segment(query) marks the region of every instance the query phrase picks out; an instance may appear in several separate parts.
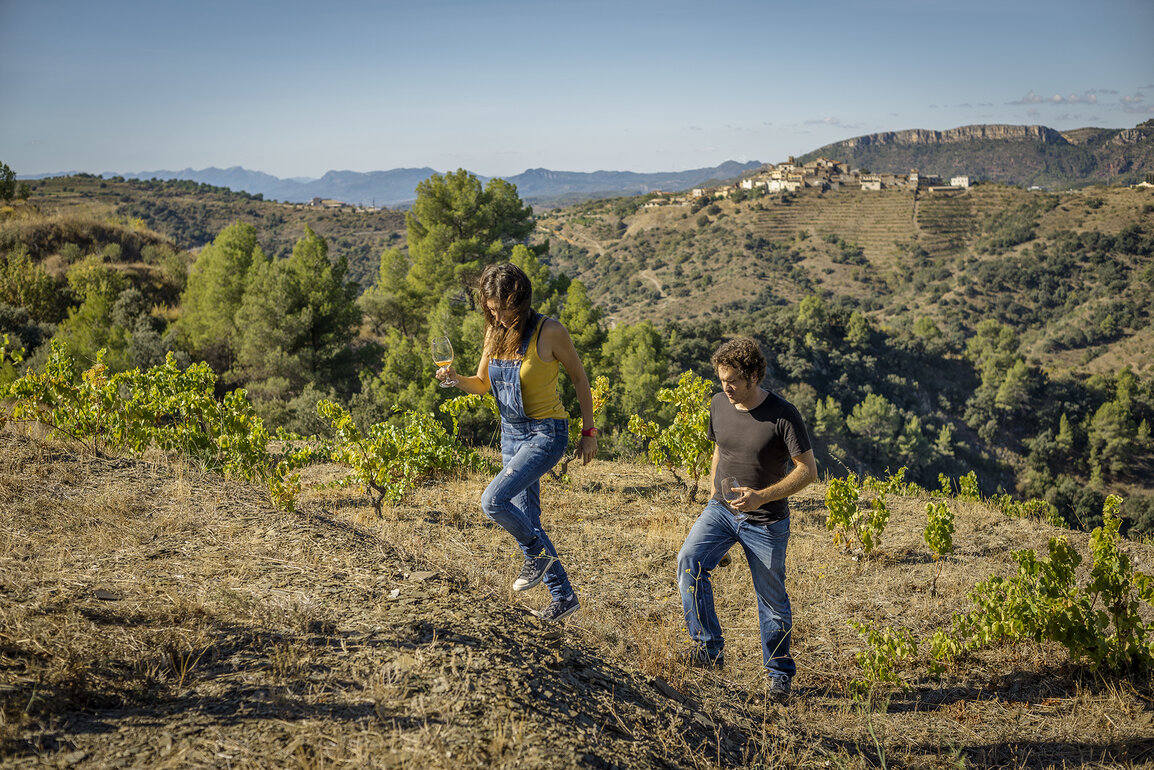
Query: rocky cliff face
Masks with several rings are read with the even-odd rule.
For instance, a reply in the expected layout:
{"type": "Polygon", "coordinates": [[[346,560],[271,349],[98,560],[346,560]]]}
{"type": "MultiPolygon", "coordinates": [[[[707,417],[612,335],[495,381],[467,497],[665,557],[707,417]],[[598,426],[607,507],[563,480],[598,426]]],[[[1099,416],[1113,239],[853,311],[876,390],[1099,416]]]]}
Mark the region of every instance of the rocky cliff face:
{"type": "Polygon", "coordinates": [[[1140,128],[1125,129],[1118,132],[1113,138],[1109,140],[1109,144],[1114,145],[1125,145],[1136,144],[1147,138],[1151,132],[1140,128]]]}
{"type": "Polygon", "coordinates": [[[1132,128],[1080,128],[1062,132],[1040,125],[971,125],[942,131],[918,129],[870,134],[827,145],[797,159],[801,164],[819,157],[827,157],[878,173],[905,173],[914,168],[946,178],[955,175],[967,175],[975,179],[1009,184],[1060,189],[1096,184],[1136,184],[1154,167],[1154,119],[1132,128]]]}
{"type": "Polygon", "coordinates": [[[961,143],[985,140],[1008,141],[1036,141],[1053,144],[1068,144],[1067,140],[1057,131],[1041,125],[1015,125],[994,124],[990,125],[971,125],[942,131],[918,129],[879,133],[853,138],[840,144],[850,148],[891,145],[936,145],[961,143]]]}

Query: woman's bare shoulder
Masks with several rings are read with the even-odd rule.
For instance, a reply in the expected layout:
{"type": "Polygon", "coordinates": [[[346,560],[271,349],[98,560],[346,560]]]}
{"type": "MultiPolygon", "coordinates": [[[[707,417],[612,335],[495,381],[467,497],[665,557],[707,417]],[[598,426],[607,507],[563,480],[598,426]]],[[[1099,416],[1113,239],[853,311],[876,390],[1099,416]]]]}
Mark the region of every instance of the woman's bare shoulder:
{"type": "Polygon", "coordinates": [[[567,331],[563,325],[557,320],[551,317],[544,317],[542,324],[542,335],[547,334],[554,335],[558,333],[567,333],[567,331]]]}
{"type": "Polygon", "coordinates": [[[566,327],[558,321],[551,319],[547,319],[541,331],[540,340],[538,351],[543,360],[568,359],[574,354],[574,344],[566,327]]]}

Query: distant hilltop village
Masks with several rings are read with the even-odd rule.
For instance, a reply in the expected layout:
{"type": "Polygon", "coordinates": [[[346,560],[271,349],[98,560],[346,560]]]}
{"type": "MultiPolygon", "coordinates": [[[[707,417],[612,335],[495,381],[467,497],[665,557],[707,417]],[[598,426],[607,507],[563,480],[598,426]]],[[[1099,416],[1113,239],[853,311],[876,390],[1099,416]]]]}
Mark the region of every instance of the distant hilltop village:
{"type": "Polygon", "coordinates": [[[339,200],[331,199],[326,199],[319,197],[313,197],[309,202],[302,204],[295,204],[294,208],[310,207],[332,209],[353,209],[359,213],[374,213],[382,211],[382,207],[376,206],[375,203],[367,206],[350,204],[339,200]]]}
{"type": "Polygon", "coordinates": [[[858,169],[850,169],[846,163],[822,157],[800,166],[790,157],[787,162],[775,165],[770,164],[753,176],[733,185],[714,188],[694,188],[688,198],[663,197],[648,202],[646,206],[658,206],[684,202],[701,197],[724,198],[740,189],[748,190],[763,189],[768,193],[795,192],[806,188],[824,191],[836,191],[842,189],[880,190],[891,189],[942,191],[954,191],[967,188],[972,184],[970,176],[954,176],[945,185],[939,176],[920,173],[916,168],[906,175],[887,173],[865,173],[858,169]]]}
{"type": "Polygon", "coordinates": [[[749,190],[764,186],[767,192],[794,192],[804,188],[812,188],[821,190],[858,189],[868,190],[897,189],[960,189],[970,187],[970,176],[954,176],[946,186],[940,177],[921,173],[916,168],[906,175],[886,173],[882,174],[863,173],[857,169],[850,169],[845,163],[821,157],[799,167],[791,156],[788,161],[775,166],[771,164],[762,172],[739,183],[738,187],[749,190]]]}

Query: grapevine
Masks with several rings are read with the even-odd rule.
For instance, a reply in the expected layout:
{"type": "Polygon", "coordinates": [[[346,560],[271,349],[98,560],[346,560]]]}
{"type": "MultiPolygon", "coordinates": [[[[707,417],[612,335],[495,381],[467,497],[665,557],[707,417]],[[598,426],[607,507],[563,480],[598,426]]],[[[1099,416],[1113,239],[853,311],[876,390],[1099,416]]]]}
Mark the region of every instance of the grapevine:
{"type": "Polygon", "coordinates": [[[850,473],[845,479],[837,478],[831,479],[828,485],[825,500],[827,512],[826,528],[832,532],[835,545],[843,545],[848,549],[854,530],[854,522],[858,514],[859,491],[856,474],[850,473]]]}
{"type": "MultiPolygon", "coordinates": [[[[1074,661],[1087,661],[1091,668],[1117,672],[1146,671],[1154,667],[1154,626],[1143,619],[1143,606],[1154,607],[1154,577],[1135,569],[1129,556],[1121,548],[1119,507],[1122,499],[1113,494],[1104,502],[1103,525],[1093,530],[1090,540],[1091,564],[1087,579],[1080,586],[1078,576],[1083,557],[1072,547],[1066,535],[1050,539],[1047,556],[1039,558],[1033,550],[1021,550],[1012,554],[1019,571],[1010,577],[992,576],[976,585],[970,595],[974,610],[954,615],[949,628],[938,628],[922,643],[930,655],[929,673],[936,674],[966,653],[995,644],[1052,641],[1062,645],[1074,661]]],[[[889,640],[904,634],[896,631],[869,638],[874,651],[858,661],[869,677],[886,681],[877,658],[888,650],[889,640]]]]}
{"type": "Polygon", "coordinates": [[[958,478],[958,499],[964,500],[981,501],[981,496],[975,471],[971,471],[958,478]]]}
{"type": "Polygon", "coordinates": [[[685,472],[689,479],[689,499],[696,500],[699,480],[709,469],[712,457],[713,444],[707,437],[709,414],[709,404],[712,382],[702,379],[691,372],[685,372],[681,376],[675,389],[663,388],[656,394],[659,401],[676,405],[677,412],[671,425],[663,429],[655,422],[646,420],[635,414],[630,417],[628,430],[646,440],[648,457],[657,468],[668,470],[678,482],[682,482],[679,471],[685,472]]]}
{"type": "Polygon", "coordinates": [[[290,511],[300,490],[298,469],[311,460],[311,451],[306,447],[286,450],[276,457],[269,450],[270,437],[243,390],[232,391],[219,401],[213,396],[216,378],[206,363],[195,364],[181,371],[170,353],[165,363],[145,370],[133,369],[109,377],[100,352],[96,364],[76,377],[75,364],[64,345],[54,340],[42,371],[29,371],[0,391],[0,395],[12,400],[11,419],[41,423],[50,428],[55,436],[78,441],[98,454],[117,451],[139,454],[152,447],[182,453],[211,470],[265,485],[274,504],[290,511]]]}
{"type": "Polygon", "coordinates": [[[923,535],[925,541],[930,549],[937,567],[931,585],[930,593],[931,597],[936,595],[936,584],[944,565],[944,557],[953,552],[954,516],[946,501],[926,503],[927,522],[923,535]]]}
{"type": "Polygon", "coordinates": [[[907,482],[904,477],[907,469],[904,465],[896,472],[890,472],[887,467],[886,478],[882,480],[868,475],[862,483],[862,488],[881,494],[894,494],[904,496],[914,496],[924,493],[924,489],[914,482],[907,482]]]}
{"type": "Polygon", "coordinates": [[[1068,528],[1068,524],[1063,519],[1054,505],[1044,500],[1035,498],[1020,502],[1014,501],[1009,494],[1003,493],[990,497],[988,502],[1003,512],[1006,516],[1014,518],[1035,518],[1055,527],[1068,528]]]}
{"type": "Polygon", "coordinates": [[[981,501],[981,495],[975,471],[971,471],[957,479],[957,491],[956,496],[950,477],[941,472],[938,477],[940,486],[939,495],[947,498],[952,497],[962,500],[981,501]]]}
{"type": "MultiPolygon", "coordinates": [[[[341,486],[361,484],[379,516],[385,502],[396,502],[421,479],[435,473],[450,473],[465,469],[485,469],[489,466],[476,450],[462,446],[430,415],[421,412],[407,411],[401,414],[400,424],[376,423],[363,434],[345,408],[334,402],[325,400],[317,404],[318,414],[331,422],[335,439],[321,451],[333,462],[348,466],[351,471],[335,483],[341,486]]],[[[469,404],[463,402],[442,410],[454,416],[469,404]]]]}
{"type": "Polygon", "coordinates": [[[867,694],[872,685],[879,682],[886,682],[899,685],[904,691],[908,686],[894,670],[894,664],[900,661],[917,657],[919,646],[917,641],[908,629],[877,629],[869,625],[850,621],[850,625],[866,637],[867,649],[855,654],[855,659],[866,678],[852,680],[849,687],[851,695],[857,699],[867,694]]]}
{"type": "Polygon", "coordinates": [[[827,510],[826,527],[832,532],[835,545],[842,545],[847,551],[852,549],[855,542],[860,542],[863,553],[869,553],[879,545],[881,535],[887,525],[890,513],[883,493],[877,494],[865,511],[859,506],[860,492],[857,475],[851,472],[845,479],[832,479],[829,483],[825,499],[827,510]]]}

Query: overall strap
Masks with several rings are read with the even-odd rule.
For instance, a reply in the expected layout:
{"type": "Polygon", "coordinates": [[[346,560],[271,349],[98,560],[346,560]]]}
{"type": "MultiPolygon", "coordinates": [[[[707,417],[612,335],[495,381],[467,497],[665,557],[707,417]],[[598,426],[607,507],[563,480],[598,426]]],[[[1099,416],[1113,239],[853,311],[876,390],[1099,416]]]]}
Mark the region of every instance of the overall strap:
{"type": "Polygon", "coordinates": [[[530,342],[534,339],[546,317],[535,310],[531,312],[529,323],[527,323],[521,342],[519,354],[522,359],[524,358],[528,349],[530,342]]]}

